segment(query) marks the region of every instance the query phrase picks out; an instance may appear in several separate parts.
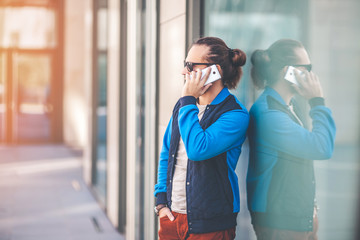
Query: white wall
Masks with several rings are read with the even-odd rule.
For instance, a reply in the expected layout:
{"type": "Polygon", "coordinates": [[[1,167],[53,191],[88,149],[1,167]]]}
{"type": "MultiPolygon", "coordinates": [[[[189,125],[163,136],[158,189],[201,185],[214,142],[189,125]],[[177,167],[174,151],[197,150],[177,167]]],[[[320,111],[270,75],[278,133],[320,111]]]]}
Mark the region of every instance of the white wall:
{"type": "Polygon", "coordinates": [[[119,99],[120,91],[120,58],[119,54],[120,48],[120,2],[117,0],[109,0],[108,3],[109,16],[108,23],[108,76],[108,97],[107,124],[108,128],[107,133],[107,205],[107,213],[113,225],[117,227],[119,223],[118,219],[119,203],[119,157],[119,131],[120,115],[119,111],[120,97],[119,99]]]}
{"type": "Polygon", "coordinates": [[[92,74],[92,0],[87,0],[77,1],[65,0],[64,15],[64,69],[64,82],[63,115],[64,143],[71,146],[79,148],[84,150],[84,177],[87,183],[90,183],[91,163],[91,110],[91,98],[92,94],[91,90],[92,74]]]}
{"type": "Polygon", "coordinates": [[[159,56],[159,113],[158,111],[159,119],[159,148],[161,148],[163,136],[172,113],[172,110],[176,102],[180,97],[184,78],[181,74],[183,67],[183,61],[186,56],[186,48],[185,50],[186,42],[186,0],[177,1],[179,0],[160,0],[160,24],[159,28],[160,34],[159,39],[160,43],[159,56]]]}
{"type": "Polygon", "coordinates": [[[75,1],[65,0],[65,6],[64,19],[65,23],[64,56],[64,114],[63,118],[64,126],[64,140],[66,144],[82,148],[86,146],[89,136],[88,128],[89,124],[88,118],[90,115],[91,106],[89,97],[91,92],[91,80],[92,30],[92,0],[75,1]]]}

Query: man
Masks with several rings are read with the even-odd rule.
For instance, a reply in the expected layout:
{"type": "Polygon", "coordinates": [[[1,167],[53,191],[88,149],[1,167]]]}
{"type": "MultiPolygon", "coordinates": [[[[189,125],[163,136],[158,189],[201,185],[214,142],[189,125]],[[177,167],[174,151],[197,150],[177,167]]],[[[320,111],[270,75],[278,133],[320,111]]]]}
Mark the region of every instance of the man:
{"type": "Polygon", "coordinates": [[[237,213],[239,212],[239,189],[235,172],[236,165],[241,151],[242,144],[245,139],[249,119],[247,111],[241,103],[229,92],[228,88],[235,88],[240,79],[242,72],[241,66],[245,64],[246,56],[240,49],[229,49],[221,39],[208,37],[200,39],[192,46],[185,61],[183,73],[186,81],[182,91],[182,96],[174,107],[173,114],[165,133],[159,164],[158,175],[158,181],[155,187],[156,205],[155,210],[160,218],[159,239],[234,239],[237,213]],[[204,85],[210,73],[209,69],[202,80],[200,70],[215,64],[221,75],[221,79],[205,86],[204,85]]]}

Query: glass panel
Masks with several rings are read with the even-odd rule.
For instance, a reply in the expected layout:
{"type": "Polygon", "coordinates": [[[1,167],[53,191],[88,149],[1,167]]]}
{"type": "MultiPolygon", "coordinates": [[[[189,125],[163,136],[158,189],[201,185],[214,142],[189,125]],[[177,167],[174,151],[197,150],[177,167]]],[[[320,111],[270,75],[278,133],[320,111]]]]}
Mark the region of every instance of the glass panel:
{"type": "Polygon", "coordinates": [[[98,81],[99,85],[98,92],[98,105],[96,110],[97,116],[97,148],[96,171],[96,180],[95,185],[97,190],[100,195],[99,196],[104,205],[107,202],[105,201],[106,195],[106,169],[107,153],[106,149],[107,143],[107,54],[100,54],[98,57],[98,81]]]}
{"type": "MultiPolygon", "coordinates": [[[[253,90],[250,77],[250,57],[254,49],[262,49],[266,48],[272,43],[281,38],[289,38],[301,40],[302,32],[302,18],[299,16],[306,16],[306,13],[302,12],[303,6],[296,5],[306,5],[303,1],[295,3],[297,1],[267,0],[207,0],[203,1],[205,6],[204,17],[204,36],[214,36],[222,38],[230,48],[239,48],[245,52],[248,57],[247,63],[243,68],[244,74],[238,87],[232,91],[238,98],[249,110],[254,99],[253,90]]],[[[236,236],[241,236],[245,239],[252,240],[256,239],[251,223],[250,216],[246,204],[246,190],[245,177],[247,173],[248,155],[249,148],[247,142],[245,142],[236,170],[239,180],[241,202],[241,210],[237,220],[238,224],[236,236]]]]}
{"type": "Polygon", "coordinates": [[[5,102],[6,97],[5,92],[6,88],[5,83],[7,82],[5,81],[6,75],[5,77],[6,72],[5,59],[5,54],[0,54],[0,142],[6,141],[5,140],[6,130],[5,126],[6,114],[6,100],[5,102]]]}
{"type": "Polygon", "coordinates": [[[56,19],[54,11],[50,9],[35,7],[9,7],[5,8],[0,8],[0,47],[7,48],[11,47],[26,48],[54,48],[56,45],[56,30],[55,25],[56,19]]]}
{"type": "Polygon", "coordinates": [[[51,82],[51,64],[52,60],[49,55],[29,54],[19,54],[14,56],[14,63],[15,69],[14,74],[14,100],[15,104],[14,115],[14,138],[20,141],[43,140],[49,140],[51,136],[51,132],[50,115],[52,110],[52,106],[49,101],[50,100],[51,82]]]}
{"type": "Polygon", "coordinates": [[[96,138],[97,136],[96,144],[97,150],[95,167],[96,169],[94,186],[97,191],[99,199],[105,207],[106,206],[107,170],[106,172],[107,164],[107,52],[107,25],[108,11],[106,5],[107,1],[98,1],[97,18],[96,29],[97,35],[96,39],[97,47],[97,67],[98,75],[96,80],[97,88],[97,97],[98,102],[96,107],[97,119],[96,138]]]}
{"type": "MultiPolygon", "coordinates": [[[[290,38],[300,40],[302,26],[300,16],[305,16],[300,14],[304,4],[303,1],[297,3],[293,0],[286,2],[279,0],[263,1],[265,0],[244,0],[246,1],[230,0],[223,1],[215,0],[204,1],[205,6],[204,27],[205,36],[218,36],[224,40],[230,48],[239,48],[245,52],[250,57],[253,50],[266,48],[272,43],[281,38],[290,38]],[[288,2],[295,3],[290,5],[288,2]]],[[[250,77],[250,64],[244,66],[244,72],[243,77],[235,93],[240,101],[247,104],[253,100],[249,90],[250,77]]]]}
{"type": "MultiPolygon", "coordinates": [[[[354,236],[359,231],[360,212],[359,175],[360,171],[359,150],[359,95],[359,84],[358,77],[360,73],[359,65],[360,59],[360,47],[359,43],[360,33],[358,11],[360,7],[360,1],[336,1],[331,4],[327,1],[261,0],[205,0],[204,36],[219,36],[233,48],[239,48],[245,51],[248,57],[244,70],[244,76],[236,93],[249,109],[256,97],[257,92],[253,89],[250,78],[250,57],[254,49],[266,49],[272,43],[281,38],[289,38],[300,40],[306,46],[314,66],[314,72],[318,74],[325,94],[326,104],[332,111],[337,126],[336,141],[333,155],[330,160],[322,161],[314,161],[316,181],[316,198],[320,208],[319,212],[319,226],[318,236],[320,240],[353,239],[360,239],[354,236]],[[338,86],[341,78],[341,87],[338,86]]],[[[256,239],[251,226],[246,204],[246,194],[244,182],[247,166],[247,147],[243,148],[243,152],[237,168],[240,185],[242,205],[238,220],[237,235],[249,240],[256,239]]]]}

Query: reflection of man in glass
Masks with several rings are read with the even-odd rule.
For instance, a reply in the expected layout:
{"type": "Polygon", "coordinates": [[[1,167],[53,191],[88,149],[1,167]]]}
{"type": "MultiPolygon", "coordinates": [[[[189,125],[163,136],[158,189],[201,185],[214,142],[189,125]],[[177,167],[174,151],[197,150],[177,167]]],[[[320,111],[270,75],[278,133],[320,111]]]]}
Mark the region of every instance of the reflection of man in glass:
{"type": "Polygon", "coordinates": [[[250,143],[250,156],[247,180],[248,204],[255,232],[259,240],[272,239],[282,240],[297,239],[317,239],[317,218],[315,194],[315,182],[313,160],[330,158],[333,151],[335,135],[335,126],[330,109],[325,106],[322,90],[318,77],[311,70],[311,64],[307,53],[302,44],[296,41],[284,39],[274,43],[266,50],[256,50],[253,54],[251,60],[253,66],[251,75],[256,86],[266,89],[250,109],[249,139],[250,143]],[[310,113],[312,120],[312,131],[306,130],[296,110],[296,104],[292,99],[296,92],[308,100],[311,108],[310,113]]]}

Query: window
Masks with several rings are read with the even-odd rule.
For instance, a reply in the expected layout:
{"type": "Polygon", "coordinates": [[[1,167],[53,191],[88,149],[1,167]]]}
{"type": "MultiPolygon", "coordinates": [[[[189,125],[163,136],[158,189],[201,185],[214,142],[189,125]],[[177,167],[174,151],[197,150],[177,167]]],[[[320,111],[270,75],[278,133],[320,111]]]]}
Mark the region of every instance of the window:
{"type": "MultiPolygon", "coordinates": [[[[319,216],[320,227],[318,233],[319,239],[354,239],[359,221],[357,214],[360,200],[359,195],[359,179],[360,171],[358,146],[360,129],[358,116],[360,107],[358,82],[354,76],[359,76],[360,70],[355,65],[360,63],[360,45],[354,43],[360,41],[360,34],[357,10],[360,6],[358,1],[336,1],[330,2],[326,1],[264,0],[207,0],[201,1],[203,12],[199,34],[206,36],[217,36],[223,39],[231,48],[240,48],[248,55],[248,61],[244,68],[244,75],[239,86],[235,92],[238,97],[249,109],[259,93],[252,85],[250,77],[250,61],[251,53],[256,49],[266,49],[272,43],[281,38],[291,38],[301,41],[307,49],[313,62],[314,70],[319,76],[325,93],[326,104],[332,111],[337,127],[337,133],[334,153],[331,159],[326,161],[315,161],[315,171],[317,186],[316,191],[317,201],[320,207],[319,216]],[[341,79],[341,87],[339,88],[339,79],[341,79]]],[[[237,168],[240,185],[242,205],[238,222],[237,235],[245,236],[244,239],[255,239],[250,222],[250,217],[247,213],[245,193],[245,180],[247,165],[246,144],[237,168]]]]}
{"type": "Polygon", "coordinates": [[[108,60],[107,51],[108,17],[107,0],[94,0],[95,22],[94,29],[95,27],[94,56],[94,65],[95,69],[94,76],[95,108],[94,121],[96,123],[94,126],[94,137],[95,141],[94,152],[94,165],[93,182],[94,188],[97,194],[97,198],[104,207],[106,206],[107,178],[107,68],[108,60]]]}

